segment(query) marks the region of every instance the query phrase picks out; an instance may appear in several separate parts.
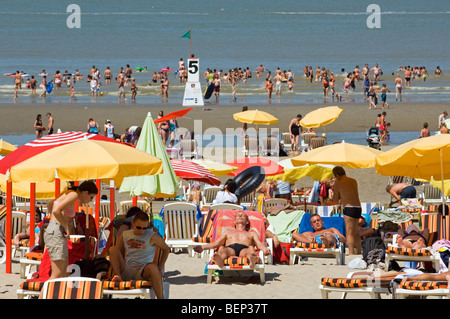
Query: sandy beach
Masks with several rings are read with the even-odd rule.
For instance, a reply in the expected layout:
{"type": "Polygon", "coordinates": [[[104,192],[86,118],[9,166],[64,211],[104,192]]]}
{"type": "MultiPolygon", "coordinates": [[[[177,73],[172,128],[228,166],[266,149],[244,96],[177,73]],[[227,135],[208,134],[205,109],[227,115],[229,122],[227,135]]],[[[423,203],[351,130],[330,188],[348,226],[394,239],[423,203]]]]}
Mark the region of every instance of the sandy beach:
{"type": "MultiPolygon", "coordinates": [[[[150,111],[155,119],[160,110],[164,110],[165,114],[185,108],[180,105],[161,104],[159,106],[129,103],[125,104],[79,103],[29,103],[6,104],[1,103],[2,124],[0,128],[0,135],[34,134],[33,125],[37,114],[42,114],[44,126],[46,122],[45,114],[51,112],[55,120],[55,129],[85,131],[89,118],[94,118],[101,126],[109,118],[115,127],[115,133],[122,133],[129,127],[134,125],[141,126],[150,111]]],[[[277,129],[281,132],[288,131],[289,122],[298,114],[304,115],[313,110],[325,106],[336,105],[345,110],[336,121],[326,126],[326,132],[363,132],[374,124],[378,114],[382,112],[381,108],[368,110],[368,104],[358,103],[329,103],[321,105],[270,105],[252,106],[248,109],[259,109],[274,115],[279,119],[278,123],[266,127],[262,125],[258,128],[277,129]]],[[[428,122],[431,131],[437,130],[438,116],[449,107],[445,102],[425,103],[391,102],[389,109],[385,109],[387,122],[391,123],[390,131],[418,131],[418,136],[424,122],[428,122]]],[[[241,124],[233,119],[233,114],[241,111],[244,105],[224,105],[218,104],[209,104],[203,107],[197,107],[188,113],[186,117],[178,119],[179,126],[190,129],[194,129],[194,120],[202,120],[203,131],[208,128],[217,128],[225,133],[227,128],[232,129],[240,128],[241,124]]],[[[323,128],[317,130],[322,133],[323,128]]]]}
{"type": "MultiPolygon", "coordinates": [[[[285,265],[266,265],[266,283],[261,285],[256,274],[250,278],[216,278],[211,286],[206,284],[206,276],[203,271],[207,260],[199,258],[189,258],[186,253],[171,253],[167,262],[165,278],[170,284],[170,298],[213,299],[320,299],[319,281],[323,276],[345,277],[349,271],[347,264],[356,256],[347,256],[345,265],[336,265],[335,259],[311,258],[305,262],[291,266],[285,265]]],[[[0,134],[16,133],[21,134],[33,132],[32,127],[35,114],[50,112],[55,116],[56,127],[65,130],[83,130],[90,116],[101,122],[107,118],[112,120],[119,132],[131,125],[141,125],[148,111],[156,115],[160,109],[164,109],[166,113],[181,108],[177,106],[148,107],[144,105],[46,104],[0,104],[3,125],[0,129],[0,134]]],[[[437,125],[437,118],[447,105],[443,103],[427,105],[417,103],[405,104],[393,104],[387,111],[388,119],[392,124],[392,131],[419,130],[424,120],[437,125]]],[[[385,205],[390,199],[385,189],[389,177],[377,175],[374,168],[355,170],[347,169],[347,175],[354,178],[358,181],[361,202],[375,202],[385,205]]],[[[367,110],[366,104],[340,104],[344,111],[337,121],[327,126],[327,131],[363,131],[373,124],[380,110],[367,110]]],[[[193,119],[203,119],[203,128],[214,127],[221,129],[241,127],[232,118],[232,114],[241,110],[241,106],[226,106],[214,105],[208,112],[198,108],[191,111],[187,118],[179,119],[180,126],[190,127],[193,119]]],[[[0,299],[16,299],[16,291],[23,279],[19,278],[19,258],[14,258],[13,263],[13,274],[5,274],[5,265],[0,265],[0,299]]],[[[276,125],[282,130],[286,129],[292,117],[299,113],[304,114],[318,106],[264,106],[260,108],[275,115],[281,120],[276,125]]],[[[297,187],[311,186],[313,181],[307,177],[295,183],[297,187]]],[[[367,294],[350,294],[347,298],[370,298],[367,294]]],[[[159,211],[164,202],[154,202],[153,212],[159,211]]],[[[340,294],[330,294],[330,298],[340,298],[340,294]]],[[[121,194],[118,198],[127,198],[126,194],[121,194]]],[[[227,180],[225,176],[221,180],[227,180]]]]}

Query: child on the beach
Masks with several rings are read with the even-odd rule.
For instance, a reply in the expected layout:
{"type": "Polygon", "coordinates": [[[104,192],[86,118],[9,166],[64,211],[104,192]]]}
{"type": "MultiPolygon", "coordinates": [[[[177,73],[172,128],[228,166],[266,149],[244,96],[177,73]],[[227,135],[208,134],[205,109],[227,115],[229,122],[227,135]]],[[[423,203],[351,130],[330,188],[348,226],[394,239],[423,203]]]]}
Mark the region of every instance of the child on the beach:
{"type": "Polygon", "coordinates": [[[387,109],[388,107],[389,109],[389,104],[386,102],[387,98],[387,92],[389,92],[391,91],[387,88],[386,83],[383,83],[382,88],[378,91],[377,92],[381,93],[382,109],[384,109],[386,104],[387,109]]]}

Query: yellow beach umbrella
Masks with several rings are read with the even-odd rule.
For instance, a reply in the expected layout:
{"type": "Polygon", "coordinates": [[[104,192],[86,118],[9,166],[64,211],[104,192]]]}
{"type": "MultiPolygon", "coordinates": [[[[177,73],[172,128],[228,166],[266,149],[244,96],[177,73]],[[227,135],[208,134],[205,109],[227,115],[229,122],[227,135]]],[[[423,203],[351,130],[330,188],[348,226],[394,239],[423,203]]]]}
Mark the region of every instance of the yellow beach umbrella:
{"type": "Polygon", "coordinates": [[[375,168],[378,174],[385,175],[407,176],[419,179],[429,180],[433,177],[436,180],[450,179],[450,135],[446,134],[439,134],[430,137],[413,140],[395,147],[385,152],[381,155],[377,156],[375,168]]]}
{"type": "Polygon", "coordinates": [[[192,159],[192,163],[193,162],[202,166],[205,168],[217,177],[220,177],[238,169],[238,167],[233,166],[223,163],[207,159],[192,159]]]}
{"type": "Polygon", "coordinates": [[[444,180],[444,188],[442,185],[442,181],[438,181],[433,178],[429,181],[429,182],[431,186],[438,188],[442,191],[443,191],[444,196],[450,196],[450,180],[444,180]]]}
{"type": "MultiPolygon", "coordinates": [[[[439,134],[432,136],[413,140],[409,142],[402,144],[387,151],[377,157],[375,167],[378,174],[385,175],[407,176],[409,177],[430,180],[432,179],[441,181],[442,200],[442,204],[445,205],[445,192],[446,194],[445,180],[450,178],[450,134],[439,134]]],[[[444,239],[446,235],[444,229],[444,239]]]]}
{"type": "Polygon", "coordinates": [[[272,115],[266,112],[258,110],[249,110],[245,111],[233,114],[233,118],[237,121],[244,123],[253,124],[259,124],[268,125],[278,123],[278,119],[272,115]]]}
{"type": "Polygon", "coordinates": [[[328,106],[330,107],[325,107],[317,109],[308,113],[304,116],[300,122],[300,125],[307,128],[312,128],[324,126],[329,124],[335,121],[344,110],[336,106],[328,106]]]}
{"type": "Polygon", "coordinates": [[[17,149],[17,147],[1,139],[0,140],[0,155],[6,155],[12,152],[17,149]]]}
{"type": "Polygon", "coordinates": [[[317,164],[324,164],[344,166],[348,168],[367,168],[375,166],[375,160],[376,156],[382,154],[382,152],[373,148],[366,146],[342,142],[320,147],[309,151],[291,159],[294,166],[300,166],[308,164],[310,165],[317,164]]]}
{"type": "Polygon", "coordinates": [[[116,186],[120,186],[124,177],[159,174],[163,172],[162,164],[161,160],[142,151],[121,143],[116,143],[94,140],[83,140],[50,149],[32,157],[12,167],[10,171],[10,181],[14,182],[52,182],[57,178],[66,181],[72,181],[93,179],[114,180],[116,186]]]}
{"type": "Polygon", "coordinates": [[[281,180],[285,182],[294,183],[304,177],[309,177],[317,181],[322,181],[325,179],[333,177],[332,168],[333,170],[334,165],[324,165],[316,164],[318,165],[313,165],[293,166],[291,159],[285,159],[277,163],[284,167],[284,172],[285,173],[271,176],[267,176],[266,179],[274,181],[277,180],[281,180]]]}
{"type": "MultiPolygon", "coordinates": [[[[35,188],[35,199],[51,199],[55,198],[55,183],[36,183],[35,188]]],[[[22,182],[18,183],[14,183],[14,185],[12,188],[12,195],[21,197],[26,198],[30,198],[30,183],[26,182],[22,182]]],[[[6,182],[6,176],[0,174],[0,187],[2,191],[6,192],[7,187],[6,182]]],[[[64,192],[67,188],[67,183],[60,183],[60,192],[64,192]]]]}

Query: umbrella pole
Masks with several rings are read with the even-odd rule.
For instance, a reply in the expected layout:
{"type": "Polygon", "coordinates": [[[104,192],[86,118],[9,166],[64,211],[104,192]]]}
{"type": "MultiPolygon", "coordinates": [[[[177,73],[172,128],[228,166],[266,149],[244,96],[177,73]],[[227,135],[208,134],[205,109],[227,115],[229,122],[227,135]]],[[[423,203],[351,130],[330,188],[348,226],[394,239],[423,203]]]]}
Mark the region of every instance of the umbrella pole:
{"type": "Polygon", "coordinates": [[[5,225],[6,247],[6,273],[11,275],[12,271],[12,259],[11,255],[12,251],[12,233],[11,235],[12,227],[12,182],[8,181],[7,182],[7,191],[6,189],[7,197],[6,202],[7,208],[6,221],[5,225]]]}
{"type": "Polygon", "coordinates": [[[90,240],[89,221],[89,213],[88,206],[84,206],[85,210],[86,217],[85,230],[85,260],[89,260],[89,245],[90,240]]]}
{"type": "Polygon", "coordinates": [[[445,197],[444,182],[444,178],[443,159],[443,149],[441,149],[439,150],[440,154],[441,174],[442,192],[441,191],[442,199],[442,203],[443,223],[443,238],[447,239],[446,238],[446,222],[445,224],[446,216],[446,206],[445,197]]]}
{"type": "Polygon", "coordinates": [[[30,218],[29,235],[30,239],[29,246],[30,247],[34,246],[35,240],[35,192],[36,190],[35,183],[30,183],[30,218]]]}

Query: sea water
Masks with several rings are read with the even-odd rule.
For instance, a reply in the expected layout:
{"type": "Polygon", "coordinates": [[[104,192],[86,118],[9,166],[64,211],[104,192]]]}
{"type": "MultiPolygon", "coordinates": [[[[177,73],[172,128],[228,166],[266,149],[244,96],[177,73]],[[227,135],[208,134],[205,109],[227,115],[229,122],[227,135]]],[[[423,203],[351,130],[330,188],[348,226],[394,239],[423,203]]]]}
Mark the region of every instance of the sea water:
{"type": "MultiPolygon", "coordinates": [[[[303,67],[307,65],[325,67],[336,74],[336,91],[342,93],[344,76],[358,65],[362,68],[366,63],[372,68],[377,62],[383,70],[382,80],[394,92],[393,80],[399,66],[426,66],[430,76],[427,81],[415,80],[411,88],[404,88],[404,102],[425,102],[448,101],[450,92],[450,42],[445,40],[450,29],[450,1],[403,0],[399,1],[379,0],[323,0],[319,1],[287,0],[280,2],[267,0],[225,1],[198,0],[189,2],[171,1],[137,1],[99,0],[59,1],[3,0],[0,12],[0,27],[2,31],[2,45],[0,49],[0,74],[13,73],[18,70],[34,76],[41,82],[40,72],[44,69],[53,77],[56,71],[73,73],[77,69],[85,76],[94,64],[102,72],[110,65],[114,78],[121,67],[149,67],[149,72],[133,73],[139,88],[136,103],[147,104],[181,104],[185,87],[174,76],[179,58],[187,60],[189,53],[189,39],[180,37],[191,29],[191,51],[199,60],[202,73],[206,68],[227,71],[236,67],[254,69],[262,64],[274,73],[277,68],[294,71],[295,83],[293,92],[288,92],[284,86],[281,98],[273,98],[271,104],[324,104],[321,83],[309,84],[303,76],[303,67]],[[169,96],[167,100],[161,99],[159,83],[150,82],[152,73],[171,66],[169,96]],[[80,10],[80,28],[69,28],[67,21],[71,13],[67,11],[69,4],[77,4],[80,10]],[[371,28],[367,21],[371,14],[367,7],[375,3],[380,9],[379,27],[371,28]],[[434,70],[438,65],[443,71],[443,76],[435,77],[434,70]]],[[[113,80],[110,86],[102,84],[103,97],[92,98],[86,80],[75,83],[76,100],[70,99],[70,90],[66,87],[47,96],[45,101],[22,89],[19,93],[18,103],[117,103],[117,83],[113,80]]],[[[232,99],[229,85],[223,85],[219,104],[263,105],[268,103],[262,80],[254,76],[247,84],[238,83],[236,101],[232,99]]],[[[14,86],[12,77],[0,76],[0,103],[12,102],[14,86]]],[[[344,103],[362,102],[362,93],[359,83],[356,91],[344,95],[344,103]]],[[[388,102],[393,100],[392,92],[388,97],[388,102]]]]}

